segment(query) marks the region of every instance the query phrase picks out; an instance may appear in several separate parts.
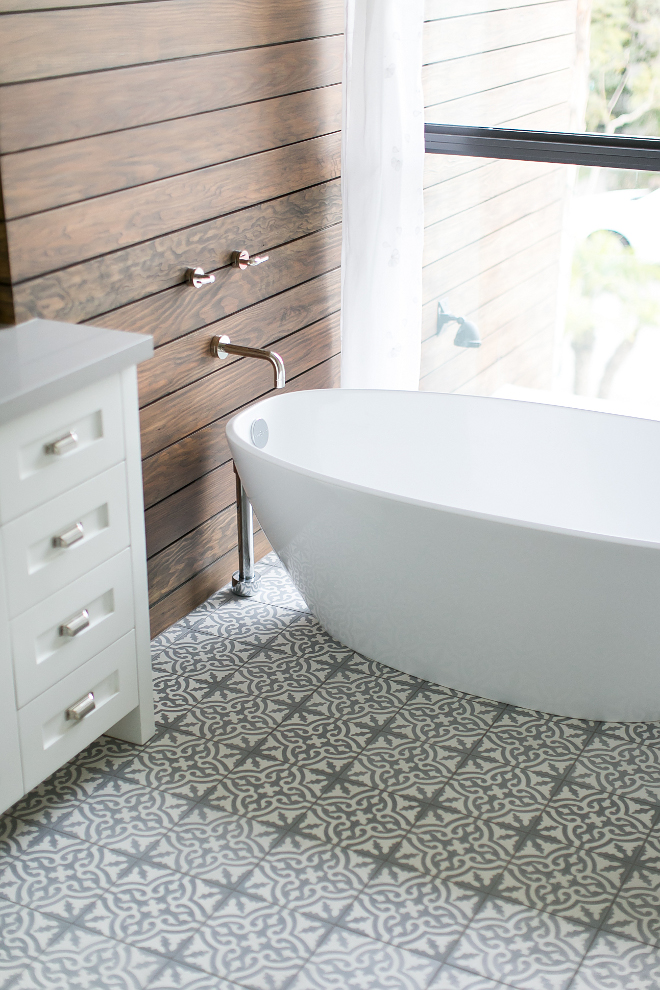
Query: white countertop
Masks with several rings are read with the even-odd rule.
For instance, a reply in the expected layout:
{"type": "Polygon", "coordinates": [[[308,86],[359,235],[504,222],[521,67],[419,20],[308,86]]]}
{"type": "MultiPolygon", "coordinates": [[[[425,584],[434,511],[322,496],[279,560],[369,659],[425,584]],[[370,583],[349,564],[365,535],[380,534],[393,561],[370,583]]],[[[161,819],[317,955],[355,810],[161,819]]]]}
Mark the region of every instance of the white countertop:
{"type": "Polygon", "coordinates": [[[16,326],[0,330],[0,423],[6,422],[152,356],[153,345],[152,336],[107,329],[81,324],[72,324],[41,319],[34,319],[16,326]]]}

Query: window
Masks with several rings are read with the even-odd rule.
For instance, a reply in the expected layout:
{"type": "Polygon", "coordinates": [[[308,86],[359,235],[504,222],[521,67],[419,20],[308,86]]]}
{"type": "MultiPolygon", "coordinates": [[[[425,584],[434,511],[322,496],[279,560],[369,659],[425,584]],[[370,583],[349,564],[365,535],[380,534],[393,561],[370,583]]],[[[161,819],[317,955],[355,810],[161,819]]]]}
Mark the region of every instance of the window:
{"type": "Polygon", "coordinates": [[[654,407],[660,416],[660,174],[660,0],[547,0],[543,2],[468,0],[427,0],[424,79],[427,108],[426,218],[421,389],[544,398],[606,408],[654,407]]]}

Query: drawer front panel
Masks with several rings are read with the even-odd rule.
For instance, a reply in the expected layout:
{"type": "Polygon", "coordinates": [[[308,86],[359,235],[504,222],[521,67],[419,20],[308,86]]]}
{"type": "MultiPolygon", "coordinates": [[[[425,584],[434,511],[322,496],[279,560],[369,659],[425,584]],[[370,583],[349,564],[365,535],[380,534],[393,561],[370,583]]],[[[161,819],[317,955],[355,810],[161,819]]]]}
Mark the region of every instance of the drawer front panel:
{"type": "Polygon", "coordinates": [[[129,531],[125,464],[121,463],[100,475],[22,516],[3,527],[6,572],[10,615],[14,617],[64,587],[129,545],[129,531]]]}
{"type": "Polygon", "coordinates": [[[30,790],[138,705],[135,637],[132,631],[21,709],[18,714],[19,731],[25,791],[30,790]],[[79,720],[67,717],[67,712],[90,692],[94,694],[94,709],[79,720]]]}
{"type": "Polygon", "coordinates": [[[132,629],[134,625],[134,611],[130,549],[126,549],[65,588],[24,612],[11,622],[16,697],[17,707],[21,708],[44,691],[132,629]]]}
{"type": "Polygon", "coordinates": [[[120,375],[113,376],[0,427],[0,522],[7,522],[107,469],[124,458],[123,418],[120,375]]]}

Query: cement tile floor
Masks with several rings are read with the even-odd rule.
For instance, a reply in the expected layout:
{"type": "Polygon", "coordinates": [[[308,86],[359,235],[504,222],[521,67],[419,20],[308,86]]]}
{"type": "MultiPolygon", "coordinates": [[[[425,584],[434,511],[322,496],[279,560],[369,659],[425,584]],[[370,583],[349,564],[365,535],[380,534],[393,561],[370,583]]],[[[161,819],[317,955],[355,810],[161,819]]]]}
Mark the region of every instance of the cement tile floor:
{"type": "Polygon", "coordinates": [[[259,600],[240,601],[223,590],[152,644],[159,732],[144,748],[102,737],[0,818],[0,989],[5,990],[433,990],[656,990],[660,985],[660,724],[616,725],[555,718],[447,690],[362,658],[329,639],[308,611],[274,554],[259,565],[263,578],[259,600]]]}

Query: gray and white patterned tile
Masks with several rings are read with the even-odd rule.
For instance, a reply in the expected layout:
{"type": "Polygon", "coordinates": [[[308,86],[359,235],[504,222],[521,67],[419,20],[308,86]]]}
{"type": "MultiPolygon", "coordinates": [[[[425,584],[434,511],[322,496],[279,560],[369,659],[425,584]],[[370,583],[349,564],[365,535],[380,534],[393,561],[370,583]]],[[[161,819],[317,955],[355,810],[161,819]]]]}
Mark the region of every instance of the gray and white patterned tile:
{"type": "Polygon", "coordinates": [[[62,922],[8,900],[0,899],[0,987],[5,986],[5,978],[9,973],[26,967],[60,935],[64,926],[62,922]]]}
{"type": "Polygon", "coordinates": [[[330,935],[291,984],[290,990],[386,990],[425,990],[437,967],[435,961],[400,948],[360,936],[352,932],[334,929],[330,935]]]}
{"type": "Polygon", "coordinates": [[[165,955],[173,955],[222,903],[227,894],[226,890],[196,878],[140,862],[136,864],[126,873],[88,909],[78,923],[107,937],[165,955]]]}
{"type": "Polygon", "coordinates": [[[237,985],[218,977],[212,976],[197,969],[193,969],[189,967],[174,963],[167,963],[158,975],[149,985],[147,990],[240,990],[237,985]]]}
{"type": "Polygon", "coordinates": [[[572,985],[570,990],[656,990],[660,985],[660,950],[607,933],[600,933],[589,950],[572,985]]]}
{"type": "Polygon", "coordinates": [[[641,846],[653,823],[655,811],[646,804],[625,796],[594,790],[567,780],[551,799],[535,829],[541,835],[572,845],[581,845],[588,849],[626,858],[634,856],[641,846]]]}
{"type": "Polygon", "coordinates": [[[250,756],[205,796],[205,803],[236,815],[248,817],[263,822],[282,827],[288,826],[314,803],[327,785],[327,777],[305,767],[283,763],[258,756],[250,756]]]}
{"type": "Polygon", "coordinates": [[[256,649],[265,646],[271,638],[289,625],[296,616],[291,610],[248,599],[237,599],[233,597],[219,608],[205,613],[195,624],[193,630],[184,637],[177,640],[177,645],[182,644],[194,634],[200,638],[213,636],[245,645],[251,644],[256,649]]]}
{"type": "Polygon", "coordinates": [[[529,827],[548,801],[556,782],[555,778],[529,770],[497,763],[493,763],[473,757],[460,767],[436,799],[441,805],[474,817],[479,817],[520,828],[529,827]]]}
{"type": "Polygon", "coordinates": [[[281,832],[271,827],[258,822],[197,805],[188,816],[173,827],[147,855],[150,861],[173,870],[226,885],[235,885],[266,855],[281,836],[281,832]]]}
{"type": "Polygon", "coordinates": [[[600,731],[607,735],[616,737],[635,744],[647,744],[656,747],[660,746],[660,721],[651,721],[649,722],[625,723],[603,722],[600,731]]]}
{"type": "Polygon", "coordinates": [[[155,737],[127,764],[119,772],[122,777],[148,787],[169,792],[193,800],[200,798],[232,770],[239,760],[244,756],[244,752],[238,748],[226,746],[221,742],[173,730],[169,730],[155,737]]]}
{"type": "Polygon", "coordinates": [[[290,705],[298,704],[314,691],[329,676],[330,670],[327,665],[310,658],[269,658],[265,652],[261,651],[237,671],[225,684],[226,688],[262,698],[266,698],[290,705]]]}
{"type": "Polygon", "coordinates": [[[406,795],[425,801],[431,800],[456,769],[463,758],[461,754],[433,742],[424,743],[403,738],[395,734],[386,732],[375,738],[349,767],[344,774],[351,780],[371,787],[406,795]]]}
{"type": "Polygon", "coordinates": [[[327,930],[327,926],[318,921],[278,906],[242,894],[232,893],[220,908],[196,933],[180,953],[181,961],[193,965],[254,990],[280,990],[296,973],[314,951],[327,930]]]}
{"type": "Polygon", "coordinates": [[[396,866],[386,865],[367,886],[354,903],[342,920],[342,925],[365,936],[441,960],[462,934],[480,904],[480,897],[461,889],[450,882],[413,873],[396,866]]]}
{"type": "Polygon", "coordinates": [[[652,869],[660,870],[660,822],[650,831],[639,858],[639,864],[652,869]]]}
{"type": "Polygon", "coordinates": [[[28,820],[18,819],[7,813],[0,817],[0,866],[4,865],[14,856],[19,855],[33,843],[39,839],[44,832],[44,828],[28,820]]]}
{"type": "Polygon", "coordinates": [[[112,850],[49,831],[20,856],[13,859],[0,871],[0,895],[14,902],[66,920],[73,920],[106,889],[112,885],[128,867],[130,862],[126,857],[112,850]]]}
{"type": "Polygon", "coordinates": [[[352,650],[332,638],[311,615],[297,617],[271,641],[270,646],[282,651],[283,655],[313,659],[335,667],[343,663],[354,655],[352,650]]]}
{"type": "Polygon", "coordinates": [[[318,689],[311,696],[305,704],[305,709],[347,720],[356,720],[375,726],[383,725],[403,706],[413,689],[399,684],[393,680],[358,674],[352,674],[340,668],[318,689]]]}
{"type": "Polygon", "coordinates": [[[278,760],[298,764],[320,772],[334,775],[340,773],[368,743],[375,730],[373,726],[357,721],[347,721],[298,709],[264,740],[260,748],[260,753],[278,760]]]}
{"type": "Polygon", "coordinates": [[[542,911],[546,911],[587,925],[598,925],[608,910],[624,876],[626,867],[622,863],[608,859],[594,851],[568,845],[531,835],[513,857],[499,883],[496,893],[542,911]]]}
{"type": "Polygon", "coordinates": [[[420,815],[420,805],[406,797],[385,792],[343,781],[337,781],[312,807],[296,827],[299,832],[318,838],[322,841],[379,856],[387,856],[420,815]]]}
{"type": "Polygon", "coordinates": [[[154,711],[156,722],[166,726],[173,723],[195,705],[208,693],[210,685],[206,680],[186,675],[169,673],[155,668],[152,673],[153,679],[154,711]]]}
{"type": "Polygon", "coordinates": [[[436,875],[482,890],[487,890],[502,873],[520,841],[521,834],[513,829],[502,827],[498,824],[442,809],[429,809],[412,828],[392,855],[394,861],[413,870],[430,875],[436,875]]]}
{"type": "Polygon", "coordinates": [[[591,930],[553,915],[490,898],[475,918],[449,957],[450,964],[524,990],[566,990],[592,938],[591,930]]]}
{"type": "Polygon", "coordinates": [[[175,795],[116,778],[110,778],[94,790],[91,796],[58,822],[58,828],[68,834],[87,842],[92,842],[134,856],[140,855],[180,819],[191,806],[190,802],[175,795]]]}
{"type": "Polygon", "coordinates": [[[98,786],[102,785],[108,778],[96,770],[72,763],[67,763],[19,800],[8,812],[14,817],[40,825],[54,826],[73,809],[98,786]]]}
{"type": "Polygon", "coordinates": [[[589,737],[589,733],[581,726],[562,720],[540,716],[516,710],[507,711],[489,730],[475,751],[476,755],[485,757],[515,766],[560,775],[564,774],[576,760],[589,737]]]}
{"type": "Polygon", "coordinates": [[[162,958],[134,947],[77,928],[71,927],[22,972],[18,980],[10,985],[13,990],[145,990],[164,962],[162,958]]]}
{"type": "Polygon", "coordinates": [[[387,678],[406,688],[422,688],[426,683],[421,679],[380,662],[368,659],[355,652],[345,664],[344,669],[355,674],[387,678]]]}
{"type": "Polygon", "coordinates": [[[152,668],[162,679],[163,686],[167,684],[167,677],[171,677],[174,681],[178,678],[193,678],[197,682],[211,686],[225,679],[250,658],[254,652],[254,647],[241,645],[212,637],[207,640],[193,644],[176,644],[163,650],[157,660],[153,661],[152,668]]]}
{"type": "Polygon", "coordinates": [[[259,585],[252,599],[298,612],[308,612],[308,607],[303,597],[292,582],[284,568],[273,566],[259,571],[259,585]]]}
{"type": "Polygon", "coordinates": [[[282,905],[292,910],[313,915],[323,921],[336,921],[344,910],[364,887],[378,867],[373,859],[337,846],[333,846],[295,834],[289,834],[255,868],[242,883],[241,889],[248,893],[282,905]]]}
{"type": "Polygon", "coordinates": [[[290,707],[280,703],[247,695],[243,692],[220,689],[187,713],[177,727],[205,737],[216,739],[226,744],[247,748],[251,748],[267,735],[290,713],[290,707]]]}
{"type": "Polygon", "coordinates": [[[115,772],[141,751],[142,746],[130,743],[104,734],[90,744],[69,761],[70,765],[111,774],[115,772]]]}
{"type": "Polygon", "coordinates": [[[444,965],[427,990],[502,990],[503,984],[490,979],[472,974],[448,965],[444,965]]]}
{"type": "Polygon", "coordinates": [[[619,738],[601,734],[593,738],[571,772],[571,778],[588,786],[604,791],[614,790],[620,795],[633,797],[655,803],[660,803],[660,747],[653,747],[630,742],[619,738]]]}
{"type": "Polygon", "coordinates": [[[660,872],[638,867],[634,869],[623,885],[606,920],[605,927],[615,933],[660,947],[660,872]]]}
{"type": "Polygon", "coordinates": [[[470,749],[488,729],[501,712],[501,706],[456,693],[450,690],[429,686],[415,695],[389,726],[390,730],[424,742],[432,741],[461,750],[470,749]]]}

